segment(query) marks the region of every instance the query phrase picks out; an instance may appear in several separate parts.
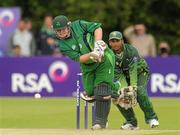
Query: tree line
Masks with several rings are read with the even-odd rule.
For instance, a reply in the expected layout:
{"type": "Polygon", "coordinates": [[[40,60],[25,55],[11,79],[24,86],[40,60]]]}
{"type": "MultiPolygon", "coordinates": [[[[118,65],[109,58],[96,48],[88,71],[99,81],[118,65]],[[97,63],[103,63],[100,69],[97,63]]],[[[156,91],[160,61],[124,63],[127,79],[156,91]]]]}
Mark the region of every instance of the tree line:
{"type": "Polygon", "coordinates": [[[8,6],[7,7],[13,6],[17,6],[21,7],[22,11],[22,16],[30,18],[33,20],[34,26],[36,29],[40,28],[43,22],[43,18],[46,14],[50,14],[54,16],[62,14],[68,16],[70,20],[82,19],[90,21],[94,21],[101,22],[103,25],[105,40],[109,32],[113,30],[118,30],[123,31],[127,27],[134,24],[139,23],[144,23],[147,27],[149,32],[154,35],[157,43],[163,40],[167,41],[170,45],[172,54],[180,54],[180,47],[177,46],[180,45],[180,0],[120,0],[25,0],[0,0],[0,7],[8,6]]]}

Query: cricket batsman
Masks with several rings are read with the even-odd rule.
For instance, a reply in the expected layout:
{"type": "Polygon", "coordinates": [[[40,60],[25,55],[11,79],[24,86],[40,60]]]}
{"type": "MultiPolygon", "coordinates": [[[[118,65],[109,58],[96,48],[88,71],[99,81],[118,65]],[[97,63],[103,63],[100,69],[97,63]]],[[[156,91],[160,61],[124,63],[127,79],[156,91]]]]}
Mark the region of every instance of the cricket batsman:
{"type": "Polygon", "coordinates": [[[126,120],[126,121],[121,127],[121,129],[125,130],[130,129],[130,130],[137,129],[138,127],[137,118],[136,120],[135,114],[132,107],[136,105],[136,103],[139,103],[139,105],[144,114],[146,123],[150,125],[151,128],[157,127],[159,125],[158,118],[155,112],[154,112],[152,104],[149,99],[147,95],[147,83],[149,75],[149,71],[148,66],[146,62],[143,58],[139,56],[137,49],[136,49],[131,45],[124,43],[123,37],[121,32],[117,31],[114,31],[110,33],[109,38],[109,44],[115,55],[115,80],[120,82],[121,85],[118,92],[118,90],[116,91],[119,95],[120,94],[119,98],[115,99],[114,102],[123,116],[126,120]]]}
{"type": "Polygon", "coordinates": [[[67,17],[63,15],[58,15],[53,20],[53,28],[58,38],[58,44],[60,51],[71,59],[80,63],[81,70],[83,83],[85,90],[83,94],[84,98],[93,96],[95,99],[95,123],[93,123],[92,129],[96,130],[97,129],[101,129],[106,128],[106,123],[108,118],[109,110],[110,112],[111,97],[114,75],[115,61],[115,57],[112,51],[108,46],[102,39],[103,34],[101,26],[101,23],[89,22],[82,20],[77,20],[73,22],[70,22],[67,17]]]}

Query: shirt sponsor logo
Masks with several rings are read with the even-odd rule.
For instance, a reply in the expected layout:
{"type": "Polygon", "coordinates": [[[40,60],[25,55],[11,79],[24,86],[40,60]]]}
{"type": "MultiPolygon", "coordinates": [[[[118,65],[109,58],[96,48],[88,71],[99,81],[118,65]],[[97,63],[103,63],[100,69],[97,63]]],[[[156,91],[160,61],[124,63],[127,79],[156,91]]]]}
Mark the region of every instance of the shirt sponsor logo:
{"type": "Polygon", "coordinates": [[[72,45],[72,49],[75,50],[76,49],[76,45],[72,45]]]}
{"type": "Polygon", "coordinates": [[[111,69],[109,69],[109,74],[111,74],[111,69]]]}
{"type": "Polygon", "coordinates": [[[79,47],[82,48],[82,44],[79,44],[79,47]]]}

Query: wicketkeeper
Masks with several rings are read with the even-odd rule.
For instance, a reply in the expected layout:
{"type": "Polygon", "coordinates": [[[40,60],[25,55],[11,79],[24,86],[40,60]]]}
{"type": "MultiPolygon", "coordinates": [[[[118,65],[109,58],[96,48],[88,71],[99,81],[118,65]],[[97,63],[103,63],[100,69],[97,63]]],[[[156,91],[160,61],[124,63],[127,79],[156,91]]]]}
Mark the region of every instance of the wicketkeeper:
{"type": "Polygon", "coordinates": [[[101,23],[89,22],[82,20],[78,20],[71,23],[66,16],[60,15],[55,17],[53,21],[53,28],[59,40],[58,42],[60,51],[71,59],[80,63],[82,74],[82,78],[85,91],[82,95],[84,97],[91,97],[91,96],[95,97],[95,122],[92,129],[101,129],[106,127],[106,123],[108,118],[108,116],[110,109],[112,88],[114,75],[115,59],[114,55],[111,49],[109,49],[106,43],[102,40],[102,36],[103,32],[102,33],[101,23]]]}
{"type": "Polygon", "coordinates": [[[119,89],[118,88],[115,92],[119,94],[120,96],[114,100],[114,102],[126,120],[126,121],[121,127],[121,129],[137,129],[138,127],[137,119],[136,118],[133,109],[133,108],[138,102],[141,109],[144,113],[146,123],[149,123],[151,128],[155,127],[159,125],[158,118],[155,112],[154,112],[152,104],[149,99],[147,93],[147,83],[149,75],[149,71],[148,66],[146,62],[143,58],[139,56],[137,49],[135,49],[132,45],[124,43],[123,37],[121,32],[117,31],[114,31],[110,33],[109,38],[109,44],[115,55],[115,80],[120,82],[121,85],[119,89]]]}

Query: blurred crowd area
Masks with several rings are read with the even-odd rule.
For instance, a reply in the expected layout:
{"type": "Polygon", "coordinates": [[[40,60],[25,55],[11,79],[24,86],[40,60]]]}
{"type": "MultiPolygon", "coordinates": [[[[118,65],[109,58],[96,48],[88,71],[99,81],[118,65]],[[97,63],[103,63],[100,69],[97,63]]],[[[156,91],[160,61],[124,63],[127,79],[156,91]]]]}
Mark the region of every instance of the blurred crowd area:
{"type": "MultiPolygon", "coordinates": [[[[52,26],[53,16],[49,15],[45,15],[43,20],[42,23],[43,24],[41,28],[35,30],[33,26],[33,21],[29,18],[24,18],[19,21],[16,29],[11,36],[8,43],[8,55],[13,57],[30,56],[63,56],[60,51],[58,47],[58,40],[56,37],[55,33],[52,28],[52,26]]],[[[143,22],[140,23],[134,24],[126,28],[125,27],[123,31],[120,31],[123,33],[125,41],[136,47],[142,57],[157,57],[155,56],[166,57],[173,54],[171,54],[171,49],[169,44],[165,39],[158,44],[157,43],[154,36],[150,33],[147,32],[147,28],[143,22]]],[[[0,50],[0,56],[3,56],[3,54],[0,50]]],[[[118,28],[117,31],[119,31],[118,28]]]]}
{"type": "Polygon", "coordinates": [[[8,49],[8,55],[11,56],[19,57],[20,56],[44,56],[42,55],[49,56],[62,56],[58,48],[58,43],[55,33],[52,28],[52,24],[53,18],[51,15],[46,15],[42,23],[42,27],[40,29],[36,30],[33,28],[33,22],[32,20],[28,18],[24,18],[19,21],[16,29],[11,36],[9,40],[8,49]]]}

